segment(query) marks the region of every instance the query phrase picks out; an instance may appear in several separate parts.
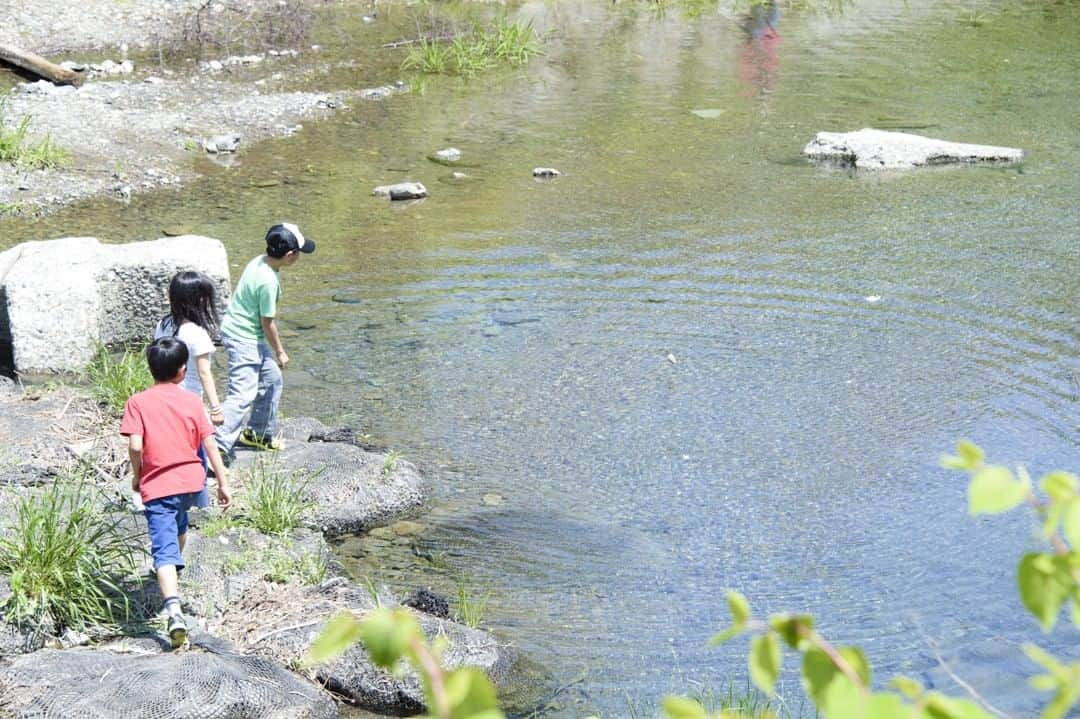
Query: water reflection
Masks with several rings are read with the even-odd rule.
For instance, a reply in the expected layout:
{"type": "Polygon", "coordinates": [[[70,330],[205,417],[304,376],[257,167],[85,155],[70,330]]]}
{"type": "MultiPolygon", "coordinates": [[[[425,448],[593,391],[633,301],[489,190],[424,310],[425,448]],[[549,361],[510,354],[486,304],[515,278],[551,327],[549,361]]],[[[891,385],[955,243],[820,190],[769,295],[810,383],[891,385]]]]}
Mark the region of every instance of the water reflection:
{"type": "Polygon", "coordinates": [[[744,87],[741,94],[747,97],[767,95],[773,88],[779,71],[779,59],[778,48],[782,40],[776,28],[780,18],[780,9],[776,0],[756,5],[741,19],[740,26],[747,37],[738,50],[737,61],[737,76],[744,87]]]}

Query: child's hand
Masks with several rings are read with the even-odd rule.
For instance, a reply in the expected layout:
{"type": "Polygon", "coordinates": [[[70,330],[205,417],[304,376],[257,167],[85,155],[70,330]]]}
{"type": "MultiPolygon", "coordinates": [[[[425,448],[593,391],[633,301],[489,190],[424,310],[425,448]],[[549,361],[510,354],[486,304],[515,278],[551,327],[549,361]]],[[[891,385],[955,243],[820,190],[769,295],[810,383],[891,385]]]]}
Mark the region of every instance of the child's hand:
{"type": "Polygon", "coordinates": [[[218,503],[222,510],[228,509],[230,507],[232,500],[232,493],[223,482],[223,478],[218,479],[217,493],[218,503]]]}
{"type": "Polygon", "coordinates": [[[132,477],[131,484],[131,488],[133,492],[139,492],[140,481],[138,477],[132,477]]]}
{"type": "Polygon", "coordinates": [[[221,408],[211,412],[210,417],[211,421],[214,426],[220,426],[224,423],[225,419],[223,411],[221,408]]]}

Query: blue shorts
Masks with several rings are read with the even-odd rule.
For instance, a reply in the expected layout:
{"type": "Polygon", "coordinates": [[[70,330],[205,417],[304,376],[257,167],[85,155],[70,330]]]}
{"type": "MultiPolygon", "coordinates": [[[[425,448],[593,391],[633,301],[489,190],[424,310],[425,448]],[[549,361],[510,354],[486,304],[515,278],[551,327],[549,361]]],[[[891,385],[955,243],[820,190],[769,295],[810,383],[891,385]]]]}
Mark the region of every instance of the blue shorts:
{"type": "Polygon", "coordinates": [[[155,570],[171,565],[179,569],[184,567],[179,545],[179,536],[187,533],[188,525],[188,510],[197,503],[200,493],[196,492],[164,497],[144,503],[144,514],[147,520],[151,543],[151,552],[155,570]]]}

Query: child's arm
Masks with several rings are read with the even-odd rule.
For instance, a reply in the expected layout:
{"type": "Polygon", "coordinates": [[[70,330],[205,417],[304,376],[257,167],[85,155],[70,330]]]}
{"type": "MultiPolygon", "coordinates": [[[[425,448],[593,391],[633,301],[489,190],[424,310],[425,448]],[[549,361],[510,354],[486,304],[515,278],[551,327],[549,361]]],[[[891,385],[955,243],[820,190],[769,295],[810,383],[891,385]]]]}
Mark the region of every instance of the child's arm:
{"type": "Polygon", "coordinates": [[[129,435],[129,445],[128,449],[132,475],[131,486],[132,490],[138,492],[140,483],[142,464],[142,453],[143,439],[141,435],[129,435]]]}
{"type": "Polygon", "coordinates": [[[274,352],[278,362],[282,369],[286,369],[289,362],[289,358],[282,344],[276,323],[275,317],[260,317],[264,334],[270,347],[274,352]]]}
{"type": "Polygon", "coordinates": [[[210,413],[212,424],[220,426],[224,421],[224,416],[211,370],[210,353],[197,356],[196,365],[200,381],[210,406],[210,413]]]}
{"type": "Polygon", "coordinates": [[[217,494],[219,503],[222,509],[226,509],[230,506],[232,499],[232,493],[228,485],[228,477],[215,440],[214,435],[210,435],[203,440],[203,446],[208,459],[217,479],[217,494]]]}

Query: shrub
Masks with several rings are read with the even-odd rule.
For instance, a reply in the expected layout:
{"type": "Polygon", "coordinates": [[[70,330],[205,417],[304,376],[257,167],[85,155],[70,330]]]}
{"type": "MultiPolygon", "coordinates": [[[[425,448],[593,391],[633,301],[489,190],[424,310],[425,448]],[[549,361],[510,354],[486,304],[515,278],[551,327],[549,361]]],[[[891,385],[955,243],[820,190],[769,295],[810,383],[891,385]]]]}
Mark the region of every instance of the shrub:
{"type": "Polygon", "coordinates": [[[101,345],[84,372],[91,396],[115,415],[119,416],[123,412],[126,401],[132,395],[149,387],[153,382],[145,357],[144,348],[127,347],[116,359],[105,346],[101,345]]]}
{"type": "Polygon", "coordinates": [[[135,570],[137,557],[143,552],[140,534],[124,526],[125,515],[104,509],[97,490],[80,478],[74,482],[55,483],[37,495],[25,495],[17,500],[15,522],[11,532],[0,540],[0,572],[10,575],[11,594],[3,609],[9,621],[45,627],[54,621],[58,628],[77,628],[92,624],[109,626],[128,618],[128,600],[121,587],[121,582],[135,570]]]}

